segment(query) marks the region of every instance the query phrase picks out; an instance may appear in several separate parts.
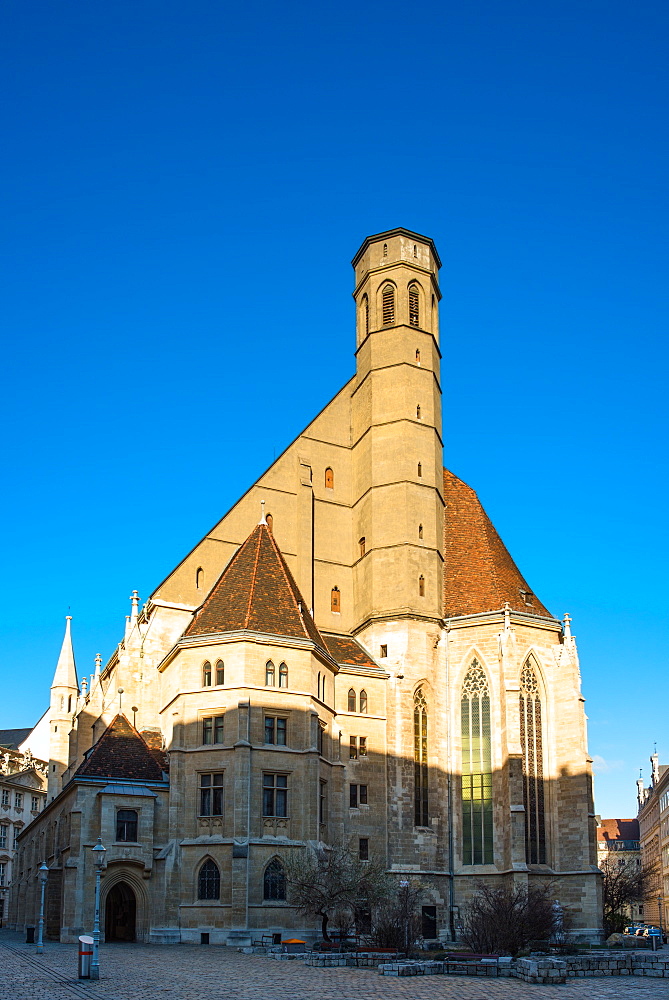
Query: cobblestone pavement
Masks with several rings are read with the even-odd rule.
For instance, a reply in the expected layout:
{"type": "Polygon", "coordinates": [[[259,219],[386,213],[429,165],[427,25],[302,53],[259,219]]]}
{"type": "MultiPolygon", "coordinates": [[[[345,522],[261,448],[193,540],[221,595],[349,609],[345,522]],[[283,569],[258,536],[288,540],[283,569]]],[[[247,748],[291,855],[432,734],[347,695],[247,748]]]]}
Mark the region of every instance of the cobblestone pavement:
{"type": "Polygon", "coordinates": [[[669,981],[638,977],[586,978],[554,986],[529,985],[515,979],[481,979],[446,976],[399,978],[381,977],[376,970],[336,968],[312,969],[298,961],[278,962],[259,956],[245,956],[221,947],[181,946],[110,945],[101,947],[101,980],[94,984],[76,979],[76,945],[46,943],[42,957],[13,933],[0,930],[0,1000],[194,1000],[393,1000],[563,1000],[669,1000],[669,981]]]}

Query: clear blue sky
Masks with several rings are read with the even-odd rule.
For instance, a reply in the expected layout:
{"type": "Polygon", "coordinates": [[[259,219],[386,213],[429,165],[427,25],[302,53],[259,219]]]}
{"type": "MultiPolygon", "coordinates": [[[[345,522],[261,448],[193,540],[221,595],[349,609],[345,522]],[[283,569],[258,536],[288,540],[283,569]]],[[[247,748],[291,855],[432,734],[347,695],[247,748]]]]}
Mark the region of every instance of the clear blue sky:
{"type": "Polygon", "coordinates": [[[5,0],[0,11],[2,260],[4,484],[2,490],[2,727],[30,725],[43,711],[69,608],[80,673],[92,671],[95,652],[107,658],[119,640],[133,587],[143,599],[353,373],[354,325],[350,260],[365,235],[402,225],[434,237],[442,257],[442,334],[446,465],[475,488],[532,588],[556,615],[571,612],[580,648],[592,753],[598,765],[596,810],[607,816],[635,814],[634,781],[657,739],[661,759],[669,764],[666,602],[667,153],[667,55],[669,8],[665,3],[580,2],[362,3],[268,3],[5,0]]]}

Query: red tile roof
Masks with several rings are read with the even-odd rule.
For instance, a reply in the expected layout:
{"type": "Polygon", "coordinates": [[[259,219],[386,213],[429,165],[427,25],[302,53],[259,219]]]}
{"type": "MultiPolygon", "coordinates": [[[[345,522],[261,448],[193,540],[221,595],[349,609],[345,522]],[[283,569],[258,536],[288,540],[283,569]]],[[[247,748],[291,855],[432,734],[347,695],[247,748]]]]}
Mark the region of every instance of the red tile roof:
{"type": "Polygon", "coordinates": [[[617,840],[638,841],[640,837],[639,824],[637,819],[602,819],[597,828],[597,840],[601,842],[608,842],[617,840]]]}
{"type": "Polygon", "coordinates": [[[378,669],[378,666],[356,640],[350,637],[339,634],[323,634],[327,650],[335,661],[340,664],[358,665],[378,669]]]}
{"type": "Polygon", "coordinates": [[[310,640],[325,651],[326,647],[293,577],[273,537],[266,524],[259,524],[232,558],[185,632],[189,636],[245,630],[310,640]]]}
{"type": "Polygon", "coordinates": [[[159,781],[163,779],[163,770],[166,769],[165,754],[159,762],[155,751],[150,748],[142,737],[123,715],[118,714],[106,729],[75,773],[75,777],[106,778],[118,778],[135,781],[159,781]]]}
{"type": "Polygon", "coordinates": [[[444,469],[445,520],[444,525],[444,617],[451,617],[500,610],[507,601],[511,609],[545,617],[552,617],[529,588],[483,508],[476,493],[448,470],[444,469]],[[528,595],[526,601],[522,592],[528,595]]]}

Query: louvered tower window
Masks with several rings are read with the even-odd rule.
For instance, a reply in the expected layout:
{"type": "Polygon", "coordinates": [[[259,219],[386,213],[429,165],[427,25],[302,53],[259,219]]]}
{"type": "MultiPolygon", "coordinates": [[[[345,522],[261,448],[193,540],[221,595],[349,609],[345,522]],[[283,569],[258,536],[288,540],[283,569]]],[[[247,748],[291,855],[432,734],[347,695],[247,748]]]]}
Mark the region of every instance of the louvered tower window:
{"type": "Polygon", "coordinates": [[[546,846],[544,800],[542,729],[541,701],[536,671],[531,658],[526,661],[521,673],[521,687],[519,700],[520,720],[520,734],[523,758],[523,782],[525,819],[526,863],[531,864],[546,864],[546,846]]]}
{"type": "Polygon", "coordinates": [[[415,327],[419,327],[419,292],[416,285],[411,285],[409,288],[409,321],[411,326],[415,327]]]}
{"type": "Polygon", "coordinates": [[[395,294],[394,287],[389,284],[383,288],[382,295],[382,307],[383,325],[388,326],[393,325],[395,321],[395,294]]]}
{"type": "Polygon", "coordinates": [[[492,770],[491,763],[490,702],[488,682],[485,673],[475,658],[471,664],[463,683],[461,707],[462,757],[462,814],[463,836],[463,865],[493,863],[492,770]]]}
{"type": "Polygon", "coordinates": [[[428,815],[428,737],[427,704],[422,688],[418,688],[414,696],[414,825],[419,826],[428,826],[428,815]]]}
{"type": "Polygon", "coordinates": [[[367,295],[363,295],[361,306],[362,308],[362,323],[365,335],[369,334],[369,300],[367,295]]]}

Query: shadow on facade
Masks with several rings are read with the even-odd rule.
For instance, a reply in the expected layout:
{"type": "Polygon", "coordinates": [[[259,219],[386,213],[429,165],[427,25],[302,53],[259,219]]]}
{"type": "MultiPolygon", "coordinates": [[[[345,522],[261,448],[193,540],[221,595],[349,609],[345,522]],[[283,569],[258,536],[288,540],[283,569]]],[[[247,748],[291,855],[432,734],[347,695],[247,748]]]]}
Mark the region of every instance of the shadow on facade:
{"type": "MultiPolygon", "coordinates": [[[[549,881],[578,933],[595,938],[601,925],[600,880],[597,871],[591,776],[586,770],[547,775],[535,733],[534,753],[508,754],[498,768],[491,764],[491,742],[480,727],[451,747],[452,771],[440,757],[445,741],[414,703],[408,704],[403,725],[414,733],[412,757],[385,751],[381,733],[391,747],[395,738],[388,719],[372,715],[338,716],[324,727],[322,707],[314,702],[309,710],[290,708],[264,693],[263,705],[254,706],[247,697],[224,709],[222,723],[204,724],[211,716],[199,710],[175,727],[169,750],[170,782],[141,784],[114,775],[94,780],[73,778],[20,837],[13,921],[19,928],[37,921],[39,900],[36,871],[43,859],[49,866],[45,933],[52,939],[72,940],[93,927],[95,873],[91,849],[100,835],[107,849],[101,906],[106,941],[200,942],[203,933],[214,943],[224,943],[230,931],[247,932],[255,940],[265,933],[316,934],[316,923],[304,919],[281,896],[281,882],[268,877],[287,855],[309,844],[347,843],[362,856],[381,856],[398,879],[411,874],[426,883],[424,904],[435,909],[437,934],[446,940],[456,935],[463,910],[479,882],[549,881]],[[136,840],[119,839],[119,812],[137,813],[136,840]],[[114,784],[127,786],[116,794],[114,784]]],[[[79,737],[91,731],[93,720],[84,713],[79,718],[79,737]]]]}

